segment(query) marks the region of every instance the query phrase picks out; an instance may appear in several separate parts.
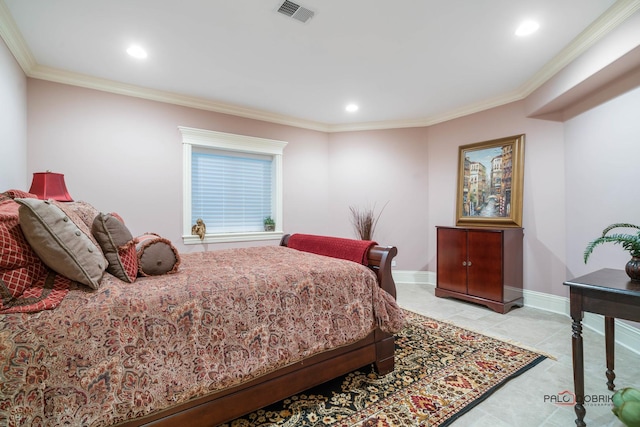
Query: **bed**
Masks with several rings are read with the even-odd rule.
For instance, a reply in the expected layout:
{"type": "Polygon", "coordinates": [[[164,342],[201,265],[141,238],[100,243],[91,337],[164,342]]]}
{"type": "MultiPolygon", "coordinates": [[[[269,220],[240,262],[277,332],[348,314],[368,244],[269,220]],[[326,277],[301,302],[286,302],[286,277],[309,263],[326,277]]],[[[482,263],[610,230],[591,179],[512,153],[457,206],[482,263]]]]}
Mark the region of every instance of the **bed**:
{"type": "MultiPolygon", "coordinates": [[[[0,425],[167,426],[215,426],[363,366],[373,364],[381,375],[394,368],[394,334],[403,324],[402,312],[395,303],[395,287],[391,273],[391,260],[397,253],[396,247],[384,247],[371,242],[364,250],[361,263],[347,260],[336,251],[337,257],[321,255],[323,242],[353,245],[355,241],[297,234],[283,237],[280,245],[180,254],[179,267],[168,274],[139,277],[131,284],[106,271],[96,290],[72,280],[56,307],[29,313],[0,314],[0,425]],[[307,251],[304,247],[307,238],[316,239],[307,251]]],[[[61,274],[52,279],[47,272],[49,290],[55,290],[61,274]]]]}

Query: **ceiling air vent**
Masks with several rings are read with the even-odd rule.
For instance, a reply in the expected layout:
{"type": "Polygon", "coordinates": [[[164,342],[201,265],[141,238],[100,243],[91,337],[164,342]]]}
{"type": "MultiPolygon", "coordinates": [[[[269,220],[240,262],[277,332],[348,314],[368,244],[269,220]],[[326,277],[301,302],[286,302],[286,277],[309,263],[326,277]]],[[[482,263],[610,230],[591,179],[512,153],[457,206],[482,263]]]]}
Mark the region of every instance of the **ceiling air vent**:
{"type": "Polygon", "coordinates": [[[315,12],[301,6],[288,0],[285,0],[282,4],[278,10],[278,12],[295,19],[301,22],[306,23],[309,19],[313,17],[315,12]]]}

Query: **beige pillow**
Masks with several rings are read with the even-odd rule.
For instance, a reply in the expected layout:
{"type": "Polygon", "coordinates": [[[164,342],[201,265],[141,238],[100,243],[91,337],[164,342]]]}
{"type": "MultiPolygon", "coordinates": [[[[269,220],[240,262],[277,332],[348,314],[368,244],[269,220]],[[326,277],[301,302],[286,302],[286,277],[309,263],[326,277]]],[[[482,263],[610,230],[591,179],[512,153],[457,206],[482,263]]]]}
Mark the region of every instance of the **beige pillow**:
{"type": "Polygon", "coordinates": [[[94,289],[98,289],[107,264],[102,252],[93,239],[90,231],[84,222],[71,211],[66,212],[59,206],[57,202],[26,198],[16,198],[15,201],[21,204],[19,211],[20,224],[24,234],[31,247],[48,267],[72,280],[86,285],[94,289]]]}

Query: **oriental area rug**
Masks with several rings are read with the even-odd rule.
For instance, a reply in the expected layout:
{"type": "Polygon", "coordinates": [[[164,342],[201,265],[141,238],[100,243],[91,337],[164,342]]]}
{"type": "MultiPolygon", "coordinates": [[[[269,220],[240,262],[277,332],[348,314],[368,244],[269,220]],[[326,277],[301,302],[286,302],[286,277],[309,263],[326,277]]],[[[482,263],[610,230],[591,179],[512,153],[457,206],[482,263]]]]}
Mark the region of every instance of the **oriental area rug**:
{"type": "Polygon", "coordinates": [[[357,427],[407,427],[411,426],[440,427],[448,426],[460,416],[484,400],[503,384],[545,360],[545,356],[522,347],[410,312],[405,310],[407,323],[404,329],[396,335],[395,371],[379,378],[371,366],[343,376],[223,425],[227,427],[265,427],[269,426],[304,427],[308,426],[357,427]]]}

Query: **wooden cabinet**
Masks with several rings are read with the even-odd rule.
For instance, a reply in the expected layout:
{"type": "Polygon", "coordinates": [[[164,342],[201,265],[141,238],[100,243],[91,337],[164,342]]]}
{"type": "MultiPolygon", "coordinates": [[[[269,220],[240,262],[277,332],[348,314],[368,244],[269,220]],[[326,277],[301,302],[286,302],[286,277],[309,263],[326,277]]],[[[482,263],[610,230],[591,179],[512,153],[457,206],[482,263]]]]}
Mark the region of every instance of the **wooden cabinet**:
{"type": "Polygon", "coordinates": [[[500,313],[505,313],[514,306],[523,306],[522,278],[523,254],[523,228],[506,228],[502,229],[480,228],[437,227],[437,286],[434,294],[439,297],[452,297],[485,305],[500,313]]]}

